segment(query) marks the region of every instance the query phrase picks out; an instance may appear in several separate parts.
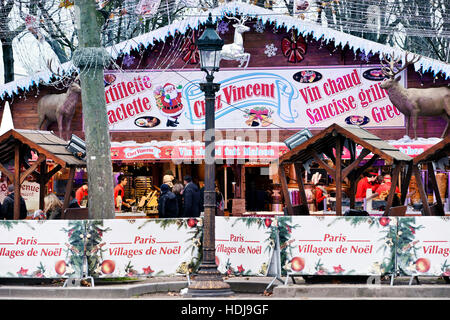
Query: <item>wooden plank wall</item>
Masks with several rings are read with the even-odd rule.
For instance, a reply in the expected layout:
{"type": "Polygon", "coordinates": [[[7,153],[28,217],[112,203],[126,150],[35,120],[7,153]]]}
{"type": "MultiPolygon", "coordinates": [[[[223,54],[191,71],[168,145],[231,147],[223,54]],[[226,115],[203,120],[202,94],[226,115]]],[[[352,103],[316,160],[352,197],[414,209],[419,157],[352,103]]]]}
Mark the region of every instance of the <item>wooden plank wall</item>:
{"type": "MultiPolygon", "coordinates": [[[[347,48],[337,48],[331,43],[327,45],[314,40],[310,36],[307,40],[307,50],[303,61],[295,64],[287,62],[287,58],[282,55],[281,48],[281,42],[284,37],[292,35],[284,29],[279,29],[274,32],[272,27],[268,26],[265,33],[258,33],[254,31],[254,23],[246,23],[251,27],[251,31],[244,33],[244,43],[245,51],[251,53],[250,67],[267,67],[268,60],[271,67],[294,66],[301,68],[308,66],[341,65],[364,65],[368,64],[362,60],[347,48]],[[277,55],[269,60],[264,52],[266,44],[272,43],[278,48],[277,55]]],[[[40,86],[39,91],[35,88],[26,93],[22,93],[9,99],[15,128],[20,129],[37,129],[38,120],[37,111],[37,100],[46,93],[61,93],[55,89],[40,86]]],[[[157,45],[153,48],[146,50],[142,58],[136,59],[139,64],[131,65],[128,69],[132,70],[136,68],[148,69],[159,66],[163,68],[162,58],[170,54],[175,55],[184,40],[169,38],[166,43],[157,45]]],[[[445,125],[445,121],[438,117],[419,118],[417,132],[419,137],[440,137],[445,125]]],[[[410,67],[408,71],[407,87],[428,87],[448,85],[449,81],[445,81],[440,78],[434,80],[432,75],[427,73],[422,76],[417,73],[410,67]]],[[[171,140],[173,131],[140,132],[133,132],[132,139],[139,143],[154,140],[171,140]]],[[[385,140],[402,138],[406,133],[406,129],[377,129],[371,131],[376,135],[385,140]]],[[[73,133],[84,139],[84,134],[82,128],[82,106],[79,102],[72,123],[73,133]]],[[[130,134],[126,132],[112,132],[110,141],[119,141],[130,140],[130,134]]],[[[299,130],[279,130],[279,138],[281,142],[299,130]]],[[[230,32],[221,36],[227,45],[233,41],[233,28],[230,23],[230,32]]],[[[236,62],[228,61],[223,61],[220,68],[237,67],[236,62]]],[[[182,67],[185,63],[180,58],[170,67],[174,69],[182,67]]],[[[379,56],[374,56],[369,59],[369,64],[379,64],[379,56]]],[[[4,102],[0,100],[0,116],[3,111],[4,102]]],[[[48,129],[58,131],[55,123],[48,129]]],[[[310,130],[315,134],[319,130],[310,130]]],[[[121,65],[121,59],[118,59],[118,64],[121,65]]]]}

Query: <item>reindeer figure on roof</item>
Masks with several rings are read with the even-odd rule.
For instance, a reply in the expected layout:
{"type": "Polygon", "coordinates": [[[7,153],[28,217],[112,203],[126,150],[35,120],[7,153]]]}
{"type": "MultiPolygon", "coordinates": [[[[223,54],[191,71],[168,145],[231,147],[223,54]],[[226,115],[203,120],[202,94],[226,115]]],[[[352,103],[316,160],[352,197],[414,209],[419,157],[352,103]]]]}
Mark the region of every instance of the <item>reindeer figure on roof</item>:
{"type": "Polygon", "coordinates": [[[440,116],[446,120],[447,124],[441,137],[442,139],[448,134],[450,119],[450,87],[422,88],[410,88],[406,89],[399,84],[400,76],[396,77],[397,74],[406,69],[408,65],[416,63],[420,60],[420,56],[414,55],[412,60],[408,60],[408,53],[406,53],[404,65],[399,67],[400,59],[394,59],[394,54],[388,59],[384,53],[380,61],[382,66],[382,72],[386,77],[379,86],[387,91],[390,99],[397,109],[407,117],[407,135],[409,135],[410,118],[413,117],[413,123],[414,139],[417,138],[416,132],[418,116],[440,116]]]}
{"type": "Polygon", "coordinates": [[[234,38],[234,42],[223,46],[221,52],[221,59],[226,60],[235,60],[240,61],[239,68],[245,63],[244,69],[248,66],[250,58],[250,54],[245,52],[244,53],[243,38],[242,34],[250,30],[249,26],[245,26],[245,22],[247,21],[248,17],[243,17],[240,19],[233,17],[227,17],[228,19],[237,21],[237,24],[232,25],[235,29],[234,38]]]}
{"type": "Polygon", "coordinates": [[[57,122],[59,137],[67,141],[70,140],[71,134],[71,122],[75,112],[75,108],[81,96],[81,87],[79,83],[79,74],[74,80],[70,79],[66,76],[61,75],[59,71],[56,73],[51,70],[51,62],[48,62],[48,67],[53,74],[61,78],[57,83],[64,83],[68,88],[65,93],[55,94],[48,94],[39,99],[37,109],[39,118],[38,129],[42,129],[47,130],[52,123],[57,122]]]}

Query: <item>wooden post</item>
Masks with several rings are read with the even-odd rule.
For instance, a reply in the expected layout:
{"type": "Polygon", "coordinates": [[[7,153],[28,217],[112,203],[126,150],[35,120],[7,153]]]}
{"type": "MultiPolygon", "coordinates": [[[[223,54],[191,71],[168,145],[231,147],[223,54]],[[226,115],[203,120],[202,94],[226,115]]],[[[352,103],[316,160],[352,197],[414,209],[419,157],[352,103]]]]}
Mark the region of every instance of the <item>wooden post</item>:
{"type": "Polygon", "coordinates": [[[294,213],[291,201],[289,196],[288,185],[284,168],[284,164],[280,164],[278,170],[279,175],[282,187],[283,197],[284,195],[284,201],[289,215],[293,215],[294,213]]]}
{"type": "Polygon", "coordinates": [[[402,183],[401,193],[401,197],[400,201],[401,205],[404,205],[406,200],[406,198],[408,191],[409,185],[411,178],[413,166],[413,164],[411,160],[408,164],[408,166],[407,171],[402,183]]]}
{"type": "Polygon", "coordinates": [[[389,211],[392,206],[392,204],[395,192],[398,182],[399,175],[401,171],[402,167],[402,163],[396,163],[396,165],[393,172],[393,176],[391,178],[391,186],[389,192],[385,209],[383,216],[387,216],[389,213],[389,211]]]}
{"type": "Polygon", "coordinates": [[[40,185],[39,198],[39,207],[42,211],[44,208],[44,202],[46,182],[47,169],[47,165],[45,161],[40,164],[39,184],[40,185]]]}
{"type": "Polygon", "coordinates": [[[417,186],[419,191],[423,206],[424,211],[424,215],[429,216],[431,215],[431,210],[428,204],[428,200],[427,195],[424,188],[421,175],[417,166],[413,166],[412,169],[414,175],[416,180],[417,186]]]}
{"type": "Polygon", "coordinates": [[[443,216],[445,215],[443,204],[440,194],[436,178],[435,173],[433,162],[431,162],[431,161],[427,163],[427,170],[428,172],[429,180],[433,189],[437,204],[437,211],[438,215],[443,216]]]}
{"type": "Polygon", "coordinates": [[[62,211],[64,212],[65,209],[68,208],[70,199],[70,197],[73,187],[73,183],[75,172],[76,167],[70,167],[69,171],[69,175],[68,180],[66,186],[66,190],[64,200],[63,207],[62,211]]]}
{"type": "Polygon", "coordinates": [[[20,216],[20,144],[16,141],[15,147],[14,168],[14,220],[19,220],[20,216]]]}
{"type": "Polygon", "coordinates": [[[336,166],[335,170],[336,174],[335,180],[336,184],[336,215],[341,217],[342,213],[342,160],[342,141],[340,136],[338,136],[336,140],[336,166]]]}
{"type": "Polygon", "coordinates": [[[294,167],[296,172],[297,179],[297,183],[299,188],[300,200],[302,205],[306,206],[307,209],[308,207],[308,212],[309,214],[309,210],[306,196],[305,189],[302,177],[302,168],[301,170],[302,164],[300,163],[294,163],[294,167]]]}
{"type": "Polygon", "coordinates": [[[20,184],[22,184],[28,176],[34,172],[34,171],[40,164],[46,160],[46,157],[42,154],[40,154],[36,162],[34,163],[23,172],[20,176],[20,184]]]}

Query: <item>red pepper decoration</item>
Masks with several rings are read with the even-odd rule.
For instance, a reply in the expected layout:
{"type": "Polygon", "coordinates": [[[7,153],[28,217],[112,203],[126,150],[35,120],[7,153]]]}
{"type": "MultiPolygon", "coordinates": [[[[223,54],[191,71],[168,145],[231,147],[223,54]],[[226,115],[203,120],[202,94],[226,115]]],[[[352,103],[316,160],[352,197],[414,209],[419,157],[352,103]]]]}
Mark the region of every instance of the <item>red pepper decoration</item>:
{"type": "Polygon", "coordinates": [[[296,37],[295,33],[293,31],[291,39],[287,37],[283,38],[281,46],[282,50],[284,56],[288,58],[288,62],[294,63],[301,62],[304,58],[306,51],[307,45],[305,39],[301,36],[296,37]]]}

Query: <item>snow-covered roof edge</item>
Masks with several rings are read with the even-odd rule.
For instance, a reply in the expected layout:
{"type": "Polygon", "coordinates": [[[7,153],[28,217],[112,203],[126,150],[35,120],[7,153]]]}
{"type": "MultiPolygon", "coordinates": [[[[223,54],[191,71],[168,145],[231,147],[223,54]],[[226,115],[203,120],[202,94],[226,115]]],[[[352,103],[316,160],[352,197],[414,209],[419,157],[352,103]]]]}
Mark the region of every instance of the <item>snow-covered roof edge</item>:
{"type": "MultiPolygon", "coordinates": [[[[394,55],[395,57],[404,59],[405,51],[399,48],[395,48],[341,32],[333,29],[298,19],[293,17],[281,14],[274,14],[273,11],[245,3],[238,3],[230,2],[210,10],[202,16],[191,16],[169,25],[125,41],[107,48],[106,49],[115,60],[119,55],[128,53],[142,45],[146,46],[154,44],[157,41],[164,41],[167,36],[173,35],[177,32],[184,34],[190,28],[195,29],[206,22],[209,12],[212,14],[214,20],[221,20],[226,14],[231,15],[236,14],[249,16],[261,20],[264,24],[268,22],[275,24],[276,28],[284,26],[288,29],[294,28],[304,36],[311,34],[315,40],[323,39],[326,43],[334,41],[336,46],[340,45],[344,46],[349,45],[350,49],[356,53],[357,50],[364,50],[365,53],[394,55]]],[[[6,94],[11,95],[18,92],[20,89],[27,90],[32,86],[41,82],[48,84],[52,77],[51,71],[42,71],[30,76],[21,78],[0,86],[0,98],[4,98],[6,94]]],[[[435,75],[440,72],[444,75],[446,79],[450,78],[450,64],[423,56],[418,62],[414,64],[415,71],[424,73],[430,71],[435,75]]],[[[76,69],[70,60],[61,66],[62,72],[70,73],[76,69]]]]}

